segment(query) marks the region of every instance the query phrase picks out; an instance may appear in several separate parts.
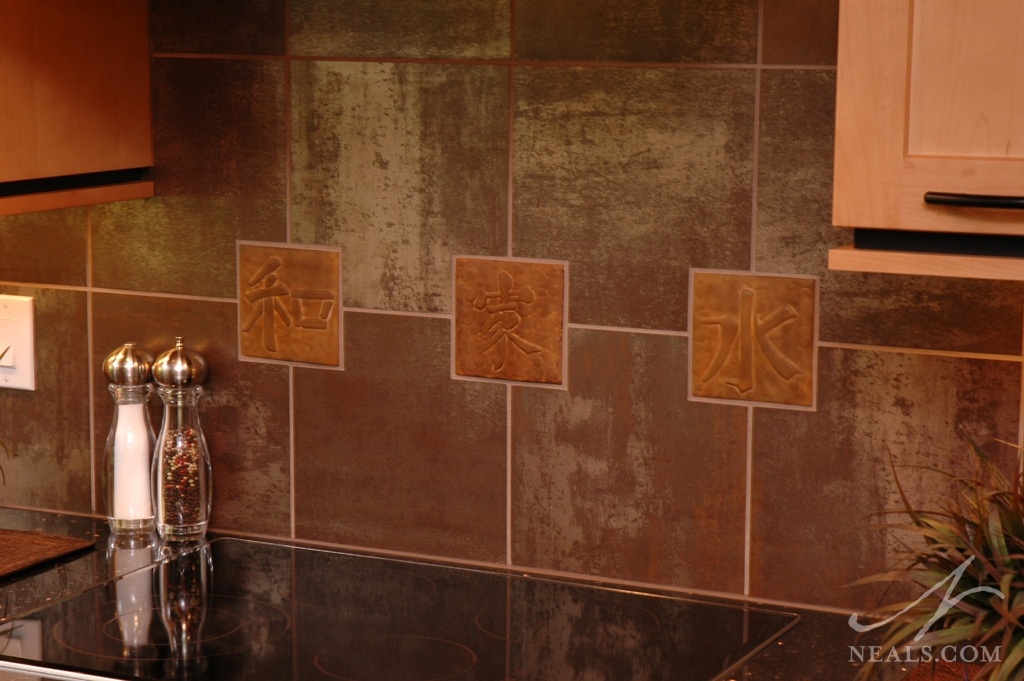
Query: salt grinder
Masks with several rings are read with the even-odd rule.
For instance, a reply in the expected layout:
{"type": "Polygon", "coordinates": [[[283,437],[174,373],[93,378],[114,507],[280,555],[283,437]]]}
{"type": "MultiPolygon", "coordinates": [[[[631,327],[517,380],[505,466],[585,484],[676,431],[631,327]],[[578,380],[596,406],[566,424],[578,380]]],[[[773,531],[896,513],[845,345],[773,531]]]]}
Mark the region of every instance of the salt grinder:
{"type": "Polygon", "coordinates": [[[198,411],[198,402],[203,393],[202,383],[207,376],[207,364],[200,354],[185,348],[183,338],[177,337],[174,348],[161,354],[153,365],[153,377],[158,385],[157,392],[164,404],[162,425],[156,444],[156,456],[153,467],[153,498],[155,507],[157,532],[164,541],[198,541],[204,538],[208,526],[212,497],[212,483],[211,464],[207,445],[200,426],[198,411]]]}
{"type": "Polygon", "coordinates": [[[115,402],[114,414],[104,451],[106,482],[105,501],[109,527],[114,534],[143,534],[153,531],[154,515],[150,490],[150,475],[154,438],[147,403],[152,392],[151,377],[152,356],[133,341],[122,345],[108,356],[103,363],[103,372],[110,383],[108,388],[115,402]]]}

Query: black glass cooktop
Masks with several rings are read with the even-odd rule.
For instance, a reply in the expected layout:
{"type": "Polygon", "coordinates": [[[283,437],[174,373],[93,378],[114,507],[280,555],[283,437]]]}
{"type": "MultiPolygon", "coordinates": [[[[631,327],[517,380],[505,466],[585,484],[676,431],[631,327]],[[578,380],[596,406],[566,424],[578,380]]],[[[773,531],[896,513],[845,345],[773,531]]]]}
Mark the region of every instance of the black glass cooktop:
{"type": "Polygon", "coordinates": [[[641,680],[708,681],[721,678],[796,623],[797,615],[733,604],[486,571],[232,539],[218,539],[170,559],[155,561],[148,548],[110,547],[122,577],[73,598],[23,615],[0,631],[0,680],[5,668],[65,678],[272,680],[419,681],[435,680],[486,681],[641,680]]]}

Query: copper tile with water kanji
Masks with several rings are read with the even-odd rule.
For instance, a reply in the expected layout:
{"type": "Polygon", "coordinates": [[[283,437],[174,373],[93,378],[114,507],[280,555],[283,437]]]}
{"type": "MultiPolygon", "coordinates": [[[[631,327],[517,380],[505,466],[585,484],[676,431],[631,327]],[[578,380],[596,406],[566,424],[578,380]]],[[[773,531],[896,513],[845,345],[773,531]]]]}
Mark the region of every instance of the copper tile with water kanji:
{"type": "Polygon", "coordinates": [[[691,277],[690,344],[690,399],[717,399],[811,408],[815,406],[815,367],[817,332],[817,280],[813,277],[762,275],[692,270],[691,277]]]}
{"type": "Polygon", "coordinates": [[[454,293],[453,366],[455,376],[558,385],[564,384],[565,298],[566,294],[567,264],[560,262],[501,259],[482,259],[459,257],[454,260],[454,293]]]}

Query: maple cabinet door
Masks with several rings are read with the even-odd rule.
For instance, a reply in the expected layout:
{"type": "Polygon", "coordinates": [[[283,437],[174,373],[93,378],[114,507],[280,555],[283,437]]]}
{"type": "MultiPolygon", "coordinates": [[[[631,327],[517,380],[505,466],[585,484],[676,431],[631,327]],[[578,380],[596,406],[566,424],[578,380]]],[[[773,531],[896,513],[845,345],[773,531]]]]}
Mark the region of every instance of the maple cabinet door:
{"type": "Polygon", "coordinates": [[[0,182],[35,179],[152,166],[152,157],[147,3],[143,0],[2,0],[0,8],[0,182]]]}
{"type": "Polygon", "coordinates": [[[925,203],[925,193],[1005,197],[1024,206],[1024,3],[1019,0],[841,0],[837,97],[833,222],[836,226],[975,233],[1024,234],[1024,209],[967,207],[925,203]]]}

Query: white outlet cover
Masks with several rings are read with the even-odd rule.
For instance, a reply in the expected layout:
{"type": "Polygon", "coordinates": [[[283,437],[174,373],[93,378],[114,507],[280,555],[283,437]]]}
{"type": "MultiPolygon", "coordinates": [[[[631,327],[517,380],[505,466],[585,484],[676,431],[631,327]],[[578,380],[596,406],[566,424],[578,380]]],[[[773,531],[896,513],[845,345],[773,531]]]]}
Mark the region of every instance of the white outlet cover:
{"type": "Polygon", "coordinates": [[[6,353],[0,361],[0,388],[8,388],[35,391],[34,311],[33,298],[26,296],[0,295],[0,354],[6,353]]]}

